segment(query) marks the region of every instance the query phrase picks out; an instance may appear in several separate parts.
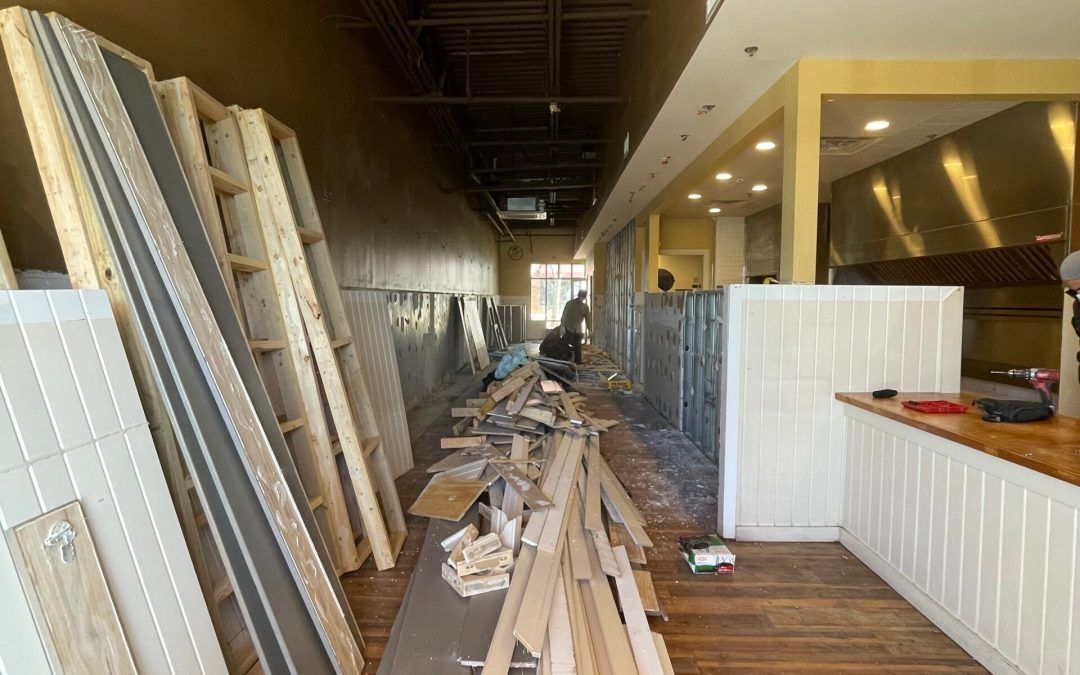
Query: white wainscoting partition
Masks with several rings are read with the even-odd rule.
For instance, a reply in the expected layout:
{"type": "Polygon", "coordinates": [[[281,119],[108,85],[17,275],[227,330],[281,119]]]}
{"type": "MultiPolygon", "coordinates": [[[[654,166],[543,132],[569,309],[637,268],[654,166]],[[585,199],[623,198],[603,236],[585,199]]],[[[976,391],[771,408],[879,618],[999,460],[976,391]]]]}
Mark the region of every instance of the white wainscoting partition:
{"type": "Polygon", "coordinates": [[[370,396],[389,465],[394,476],[399,477],[414,466],[413,455],[394,341],[390,323],[388,292],[383,290],[343,289],[342,296],[360,359],[367,390],[370,396]]]}
{"type": "Polygon", "coordinates": [[[1080,487],[852,406],[845,406],[848,419],[841,542],[973,656],[994,672],[1080,673],[1080,523],[1080,487]]]}
{"type": "Polygon", "coordinates": [[[842,493],[844,422],[841,405],[833,399],[836,392],[892,388],[902,391],[959,391],[963,293],[961,288],[920,287],[775,285],[735,285],[727,287],[725,308],[724,419],[719,518],[724,536],[745,540],[834,541],[839,538],[842,493]]]}
{"type": "MultiPolygon", "coordinates": [[[[4,530],[75,500],[80,501],[110,590],[138,670],[144,673],[226,673],[226,668],[167,487],[105,291],[0,291],[0,526],[4,530]]],[[[38,634],[5,538],[0,536],[0,674],[50,673],[48,650],[38,634]]]]}

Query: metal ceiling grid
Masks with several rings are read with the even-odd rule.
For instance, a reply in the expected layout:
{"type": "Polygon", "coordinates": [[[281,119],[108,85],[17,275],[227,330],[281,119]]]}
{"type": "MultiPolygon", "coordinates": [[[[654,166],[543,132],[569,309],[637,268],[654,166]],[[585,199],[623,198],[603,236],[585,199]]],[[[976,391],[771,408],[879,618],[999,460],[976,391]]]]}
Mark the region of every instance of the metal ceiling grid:
{"type": "MultiPolygon", "coordinates": [[[[620,104],[618,73],[626,35],[634,22],[648,17],[639,0],[413,0],[406,9],[394,0],[361,0],[375,27],[392,50],[410,85],[407,95],[382,100],[394,104],[415,103],[429,107],[445,144],[454,151],[462,167],[462,182],[456,189],[464,192],[475,209],[487,215],[501,234],[509,234],[513,223],[498,216],[509,196],[536,197],[543,200],[549,225],[571,226],[592,207],[603,165],[604,126],[612,113],[612,106],[620,104]]],[[[535,227],[537,222],[522,222],[521,227],[535,227]]]]}

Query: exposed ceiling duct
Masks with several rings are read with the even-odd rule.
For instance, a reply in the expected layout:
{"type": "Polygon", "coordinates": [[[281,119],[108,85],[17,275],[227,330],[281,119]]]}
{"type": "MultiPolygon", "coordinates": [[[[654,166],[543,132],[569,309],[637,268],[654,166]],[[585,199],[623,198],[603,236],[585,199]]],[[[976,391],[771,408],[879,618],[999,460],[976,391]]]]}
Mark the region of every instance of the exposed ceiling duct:
{"type": "Polygon", "coordinates": [[[380,99],[388,105],[414,104],[428,107],[446,146],[455,154],[461,169],[460,190],[476,210],[487,215],[500,230],[509,233],[508,220],[545,220],[551,225],[571,226],[593,206],[604,163],[597,161],[608,134],[604,126],[614,106],[622,102],[616,82],[627,26],[648,16],[633,0],[525,0],[518,2],[480,2],[457,0],[421,0],[403,5],[392,0],[360,0],[375,27],[406,77],[403,95],[380,99]],[[506,199],[535,193],[539,188],[550,193],[544,209],[534,209],[531,218],[506,205],[506,199]]]}

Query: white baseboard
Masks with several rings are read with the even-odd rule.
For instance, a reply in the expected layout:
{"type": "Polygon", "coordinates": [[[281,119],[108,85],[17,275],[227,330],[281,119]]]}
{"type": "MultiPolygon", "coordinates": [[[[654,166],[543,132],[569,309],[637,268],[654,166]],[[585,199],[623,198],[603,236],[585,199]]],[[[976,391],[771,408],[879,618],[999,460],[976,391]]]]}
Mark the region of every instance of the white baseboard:
{"type": "Polygon", "coordinates": [[[735,539],[739,541],[778,542],[836,542],[839,538],[839,527],[831,526],[788,527],[784,526],[756,526],[750,527],[736,526],[736,532],[735,539]]]}
{"type": "Polygon", "coordinates": [[[1010,661],[982,638],[939,604],[884,559],[844,529],[840,529],[839,542],[873,571],[969,654],[992,673],[1016,675],[1022,673],[1018,666],[1010,661]]]}

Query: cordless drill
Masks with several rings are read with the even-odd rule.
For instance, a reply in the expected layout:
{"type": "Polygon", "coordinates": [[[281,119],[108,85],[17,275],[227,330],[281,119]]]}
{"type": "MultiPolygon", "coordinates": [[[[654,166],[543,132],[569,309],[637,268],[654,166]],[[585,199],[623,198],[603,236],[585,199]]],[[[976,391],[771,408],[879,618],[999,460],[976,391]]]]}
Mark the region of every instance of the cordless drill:
{"type": "Polygon", "coordinates": [[[1043,404],[1052,407],[1053,403],[1051,392],[1051,386],[1060,380],[1060,374],[1058,370],[1039,368],[1025,368],[1023,369],[1012,369],[1005,371],[991,371],[992,374],[998,374],[1027,380],[1039,393],[1043,404]]]}

